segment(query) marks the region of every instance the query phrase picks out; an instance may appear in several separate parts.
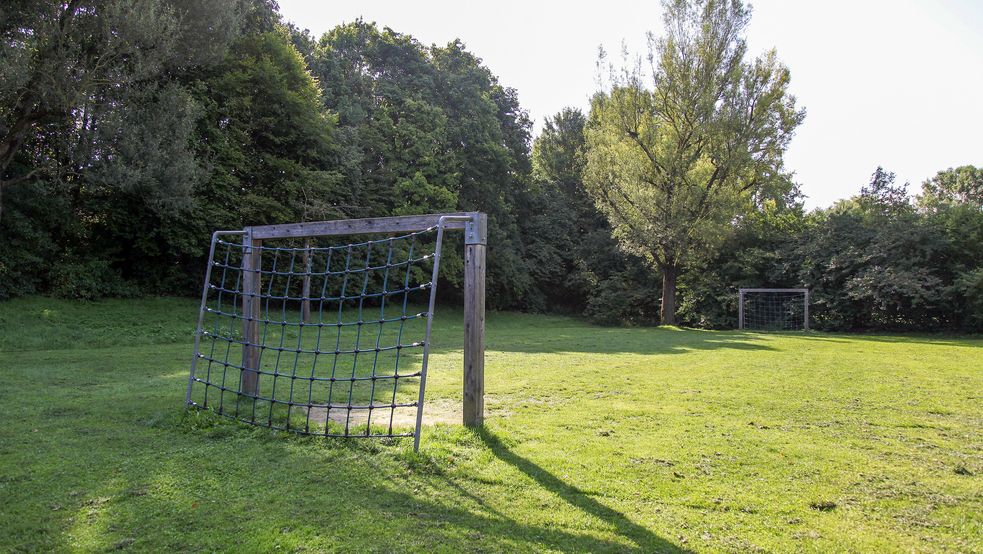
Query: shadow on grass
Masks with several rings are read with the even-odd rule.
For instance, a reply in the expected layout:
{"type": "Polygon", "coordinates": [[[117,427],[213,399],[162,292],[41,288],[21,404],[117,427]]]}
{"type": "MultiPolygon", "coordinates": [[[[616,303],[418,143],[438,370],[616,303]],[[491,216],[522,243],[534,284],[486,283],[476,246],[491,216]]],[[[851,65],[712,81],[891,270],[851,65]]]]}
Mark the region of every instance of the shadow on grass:
{"type": "MultiPolygon", "coordinates": [[[[496,439],[485,439],[502,460],[525,472],[535,467],[537,483],[558,494],[573,505],[615,526],[617,533],[633,542],[636,546],[540,524],[529,524],[492,508],[479,496],[459,487],[449,479],[430,475],[429,485],[458,493],[455,501],[435,501],[427,491],[429,484],[417,481],[400,486],[388,476],[367,471],[346,473],[345,479],[331,479],[305,473],[280,474],[274,479],[263,479],[263,487],[240,486],[255,481],[255,467],[247,460],[201,461],[188,465],[181,459],[156,460],[156,471],[124,476],[98,475],[75,514],[89,513],[79,521],[65,520],[60,524],[71,532],[58,536],[58,547],[72,549],[71,535],[88,535],[97,549],[115,549],[214,550],[331,549],[344,545],[344,549],[367,550],[395,548],[400,551],[428,551],[435,543],[447,551],[527,551],[545,550],[575,552],[685,552],[626,519],[622,514],[601,505],[527,461],[509,453],[496,439]],[[159,483],[182,483],[167,496],[156,493],[159,483]],[[97,514],[85,508],[96,503],[110,509],[97,514]],[[208,528],[209,532],[182,533],[174,530],[208,528]],[[217,474],[226,486],[215,488],[217,474]],[[423,490],[410,493],[408,484],[423,490]],[[163,521],[153,515],[167,513],[163,521]]],[[[313,451],[293,448],[298,442],[254,437],[244,443],[278,459],[278,468],[307,468],[313,451]]],[[[333,459],[344,459],[353,453],[371,454],[371,448],[355,446],[328,449],[333,459]]],[[[20,529],[20,545],[29,551],[40,544],[30,542],[28,529],[20,529]]],[[[226,447],[198,438],[205,450],[229,453],[226,447]]],[[[147,464],[152,453],[145,453],[132,461],[147,464]]],[[[196,435],[187,435],[193,444],[196,435]]]]}
{"type": "MultiPolygon", "coordinates": [[[[46,432],[33,434],[28,421],[14,420],[10,473],[0,483],[17,483],[16,491],[5,500],[15,508],[0,518],[0,549],[32,551],[61,550],[270,551],[275,549],[432,551],[435,544],[445,551],[682,552],[676,547],[510,451],[490,434],[481,435],[488,448],[505,463],[534,477],[530,489],[540,487],[557,494],[572,506],[611,525],[618,539],[556,525],[552,520],[531,522],[502,509],[502,493],[484,488],[461,487],[440,464],[404,457],[365,441],[335,442],[321,446],[316,439],[283,436],[213,418],[200,426],[164,412],[151,418],[146,405],[125,393],[122,410],[105,408],[105,400],[122,391],[105,389],[74,399],[87,413],[47,414],[46,432]],[[57,460],[76,460],[67,466],[57,460]]],[[[144,387],[157,389],[168,380],[153,376],[144,387]]],[[[56,397],[75,393],[68,384],[54,388],[56,397]]]]}
{"type": "Polygon", "coordinates": [[[759,331],[720,331],[672,328],[619,328],[585,327],[544,327],[533,331],[518,333],[514,330],[498,333],[493,327],[489,328],[488,349],[494,351],[528,353],[554,353],[567,352],[590,353],[629,353],[647,355],[692,353],[698,351],[729,350],[749,352],[756,351],[782,351],[784,346],[771,343],[776,338],[813,342],[846,343],[862,348],[864,344],[922,344],[944,347],[983,348],[983,336],[963,336],[920,334],[857,334],[790,331],[773,332],[759,331]]]}
{"type": "Polygon", "coordinates": [[[678,354],[696,351],[717,350],[762,351],[778,351],[775,347],[766,343],[767,335],[755,333],[709,331],[672,328],[615,328],[589,327],[569,329],[547,327],[532,333],[497,333],[493,330],[489,330],[488,349],[506,352],[537,353],[577,352],[588,353],[630,353],[647,355],[668,354],[678,354]]]}
{"type": "Polygon", "coordinates": [[[859,344],[868,343],[909,344],[921,344],[937,346],[973,348],[983,348],[983,335],[906,334],[902,333],[894,334],[834,333],[814,332],[796,332],[782,333],[783,336],[788,336],[810,341],[859,344]]]}
{"type": "Polygon", "coordinates": [[[555,494],[574,507],[613,526],[619,535],[632,541],[640,552],[689,552],[656,535],[644,527],[630,520],[623,514],[595,500],[577,488],[565,482],[535,463],[513,452],[496,436],[486,429],[478,429],[478,435],[496,457],[527,475],[544,488],[555,494]]]}

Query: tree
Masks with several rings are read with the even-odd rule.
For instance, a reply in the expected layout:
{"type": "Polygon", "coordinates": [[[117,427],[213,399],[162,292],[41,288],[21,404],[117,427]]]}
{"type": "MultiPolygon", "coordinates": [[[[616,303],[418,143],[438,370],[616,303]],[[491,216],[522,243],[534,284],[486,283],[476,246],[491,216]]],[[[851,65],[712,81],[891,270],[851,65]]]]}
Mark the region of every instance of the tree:
{"type": "Polygon", "coordinates": [[[582,253],[584,233],[581,223],[582,212],[596,211],[584,192],[581,178],[583,163],[584,125],[586,120],[581,110],[566,108],[552,117],[546,118],[542,132],[533,143],[532,168],[532,185],[526,193],[527,200],[521,204],[525,215],[522,220],[523,234],[526,243],[525,254],[534,280],[543,292],[549,305],[555,309],[583,310],[588,290],[583,278],[582,253]]]}
{"type": "MultiPolygon", "coordinates": [[[[456,210],[480,210],[490,214],[488,296],[492,307],[525,307],[534,290],[524,259],[518,212],[530,173],[529,148],[529,119],[519,105],[515,91],[500,85],[494,75],[458,40],[443,46],[426,47],[411,36],[359,20],[336,28],[321,37],[310,55],[311,71],[324,87],[324,106],[338,114],[337,138],[340,144],[340,166],[347,188],[348,215],[355,217],[456,210]]],[[[442,264],[450,276],[463,261],[450,250],[442,264]]],[[[304,37],[294,37],[295,43],[305,43],[304,37]]],[[[451,276],[448,284],[459,285],[451,276]]]]}
{"type": "MultiPolygon", "coordinates": [[[[49,178],[84,169],[95,151],[96,129],[104,114],[126,105],[126,95],[141,96],[131,91],[179,70],[217,61],[238,29],[241,18],[239,0],[223,0],[217,3],[198,0],[71,0],[66,2],[47,0],[14,0],[0,10],[0,193],[13,184],[28,182],[46,174],[49,178]],[[43,139],[26,159],[15,161],[25,145],[38,137],[43,139]]],[[[168,126],[175,130],[188,127],[180,123],[168,126]]],[[[177,195],[165,192],[162,197],[177,195]]]]}
{"type": "Polygon", "coordinates": [[[533,177],[540,181],[550,183],[559,188],[570,198],[580,198],[581,209],[585,211],[593,211],[594,207],[583,189],[582,176],[584,165],[584,149],[585,145],[584,132],[586,118],[580,110],[575,108],[564,108],[552,117],[546,118],[543,129],[533,145],[533,177]]]}
{"type": "MultiPolygon", "coordinates": [[[[612,273],[621,270],[621,256],[611,236],[611,228],[584,189],[583,178],[586,116],[577,108],[565,108],[553,116],[545,119],[543,130],[533,143],[532,166],[532,184],[522,205],[525,214],[522,220],[525,253],[534,281],[543,292],[551,309],[583,313],[599,289],[598,284],[612,273]]],[[[607,322],[616,320],[617,316],[597,318],[607,322]]]]}
{"type": "Polygon", "coordinates": [[[608,218],[622,247],[645,258],[663,273],[661,319],[664,324],[675,324],[677,276],[691,263],[704,257],[729,233],[734,219],[767,197],[784,199],[794,187],[783,167],[783,155],[795,129],[805,117],[788,91],[790,75],[773,50],[747,63],[744,34],[751,12],[739,0],[664,0],[666,35],[658,40],[649,34],[652,87],[648,88],[640,60],[617,73],[612,67],[610,90],[594,95],[587,130],[587,163],[584,182],[596,203],[608,218]]]}
{"type": "Polygon", "coordinates": [[[861,192],[857,199],[863,208],[871,212],[879,212],[886,215],[910,212],[912,207],[907,191],[909,183],[904,183],[900,185],[895,185],[895,173],[885,170],[879,166],[872,175],[870,181],[861,187],[861,192]]]}
{"type": "MultiPolygon", "coordinates": [[[[159,231],[150,224],[169,214],[186,212],[192,203],[192,190],[202,173],[202,160],[196,159],[192,142],[199,107],[187,88],[193,74],[221,61],[230,42],[242,31],[243,4],[258,0],[71,0],[13,0],[0,7],[0,191],[3,195],[0,233],[5,239],[0,249],[0,296],[41,292],[90,297],[114,292],[104,283],[121,283],[121,271],[130,261],[150,265],[141,254],[165,246],[140,231],[159,231]],[[129,238],[126,244],[107,239],[99,229],[113,227],[115,234],[129,238]],[[131,244],[140,244],[141,250],[129,250],[131,244]]],[[[148,273],[159,274],[175,271],[169,258],[148,273]]]]}
{"type": "Polygon", "coordinates": [[[328,219],[343,214],[335,204],[345,191],[335,167],[334,116],[322,108],[319,86],[307,71],[303,59],[291,43],[285,29],[267,25],[261,19],[235,41],[222,63],[197,74],[198,78],[189,87],[200,112],[194,134],[195,155],[204,168],[192,193],[192,208],[175,213],[150,211],[143,197],[128,190],[108,190],[100,197],[102,218],[93,225],[92,242],[113,248],[104,257],[117,260],[116,265],[126,279],[139,282],[148,290],[194,291],[212,230],[276,222],[328,219]]]}
{"type": "Polygon", "coordinates": [[[907,184],[895,185],[895,174],[878,167],[856,197],[840,201],[829,209],[817,211],[812,215],[809,230],[800,237],[800,245],[792,254],[789,266],[800,270],[800,282],[812,289],[819,325],[843,329],[882,328],[927,328],[938,324],[929,323],[940,301],[945,279],[943,257],[945,245],[936,226],[915,211],[906,192],[907,184]]]}
{"type": "Polygon", "coordinates": [[[922,184],[922,192],[917,198],[917,202],[924,216],[935,223],[943,234],[947,252],[942,258],[941,271],[946,274],[948,286],[944,294],[946,315],[953,318],[955,325],[961,329],[983,330],[983,168],[966,165],[940,171],[933,177],[922,184]]]}
{"type": "MultiPolygon", "coordinates": [[[[680,288],[684,291],[678,313],[682,324],[689,326],[733,329],[738,326],[738,298],[735,288],[742,287],[800,288],[803,282],[799,270],[802,266],[790,264],[791,254],[801,238],[811,236],[803,232],[807,219],[800,203],[783,206],[769,199],[758,209],[747,214],[735,222],[735,229],[715,251],[711,257],[691,265],[680,278],[680,288]]],[[[813,297],[823,292],[814,290],[813,297]]]]}
{"type": "Polygon", "coordinates": [[[983,168],[978,168],[971,165],[956,167],[940,171],[933,177],[922,184],[922,192],[918,201],[924,206],[938,206],[944,203],[950,203],[967,204],[979,210],[983,210],[983,168]]]}

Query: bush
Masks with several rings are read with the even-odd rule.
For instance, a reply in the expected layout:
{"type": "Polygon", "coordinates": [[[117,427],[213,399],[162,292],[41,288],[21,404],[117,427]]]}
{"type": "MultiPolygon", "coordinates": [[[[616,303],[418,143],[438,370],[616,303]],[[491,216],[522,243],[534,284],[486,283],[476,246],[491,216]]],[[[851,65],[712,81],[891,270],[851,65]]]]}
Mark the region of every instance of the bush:
{"type": "Polygon", "coordinates": [[[591,322],[602,325],[646,325],[658,323],[661,298],[661,287],[655,279],[654,271],[638,272],[628,270],[614,275],[600,282],[590,295],[584,314],[591,322]]]}
{"type": "Polygon", "coordinates": [[[128,297],[135,296],[138,291],[131,285],[125,282],[107,260],[91,260],[82,262],[63,262],[51,269],[51,293],[58,297],[90,300],[107,297],[128,297]]]}

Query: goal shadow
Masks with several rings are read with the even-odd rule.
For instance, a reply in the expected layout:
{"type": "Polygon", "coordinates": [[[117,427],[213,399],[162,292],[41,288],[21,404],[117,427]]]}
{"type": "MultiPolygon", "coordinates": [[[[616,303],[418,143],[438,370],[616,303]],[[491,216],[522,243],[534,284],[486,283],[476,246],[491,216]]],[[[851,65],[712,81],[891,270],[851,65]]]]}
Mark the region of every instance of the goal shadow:
{"type": "Polygon", "coordinates": [[[604,354],[627,353],[648,355],[671,354],[682,354],[695,351],[724,350],[751,351],[778,351],[766,342],[766,333],[744,331],[666,330],[654,328],[614,328],[586,327],[565,332],[561,329],[552,329],[548,335],[531,339],[524,337],[520,343],[513,335],[499,337],[495,331],[494,321],[491,322],[488,334],[488,349],[492,351],[534,353],[557,353],[568,352],[604,354]]]}
{"type": "Polygon", "coordinates": [[[639,552],[690,552],[662,538],[643,526],[632,521],[622,513],[599,502],[578,488],[567,483],[541,466],[530,460],[517,454],[506,446],[496,435],[486,429],[479,429],[478,434],[482,441],[498,459],[513,467],[530,478],[542,487],[588,515],[597,518],[614,527],[617,534],[632,541],[639,552]]]}

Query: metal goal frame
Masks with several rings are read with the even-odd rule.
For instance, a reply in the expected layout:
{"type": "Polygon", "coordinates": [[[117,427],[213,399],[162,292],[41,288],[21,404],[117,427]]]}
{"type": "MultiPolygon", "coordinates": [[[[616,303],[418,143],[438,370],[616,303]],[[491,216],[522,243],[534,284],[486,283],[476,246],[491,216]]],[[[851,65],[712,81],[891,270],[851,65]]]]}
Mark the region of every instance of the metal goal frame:
{"type": "Polygon", "coordinates": [[[799,293],[803,294],[803,330],[807,331],[810,329],[809,324],[810,315],[809,310],[810,290],[806,288],[740,288],[738,292],[738,327],[741,331],[745,329],[745,295],[748,293],[799,293]]]}

